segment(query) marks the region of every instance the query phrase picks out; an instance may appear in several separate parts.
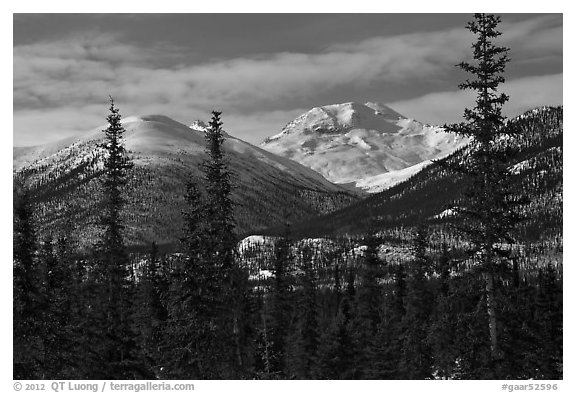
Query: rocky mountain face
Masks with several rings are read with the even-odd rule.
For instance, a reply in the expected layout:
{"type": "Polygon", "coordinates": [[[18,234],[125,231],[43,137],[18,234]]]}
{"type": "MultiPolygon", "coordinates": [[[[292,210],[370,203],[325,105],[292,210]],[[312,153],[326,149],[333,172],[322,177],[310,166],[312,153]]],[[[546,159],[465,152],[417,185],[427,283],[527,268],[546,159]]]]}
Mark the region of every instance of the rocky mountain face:
{"type": "MultiPolygon", "coordinates": [[[[176,244],[181,234],[185,187],[188,181],[202,182],[201,163],[205,157],[204,122],[195,122],[189,127],[164,116],[130,116],[123,120],[125,145],[134,163],[126,193],[127,205],[124,218],[127,229],[127,242],[133,245],[148,244],[152,242],[176,244]]],[[[99,179],[102,174],[104,152],[99,146],[103,138],[104,125],[86,133],[81,138],[70,138],[54,143],[41,146],[13,148],[14,177],[30,186],[36,206],[36,218],[43,233],[57,236],[60,231],[72,231],[80,243],[90,244],[98,232],[98,214],[100,203],[99,179]]],[[[224,147],[228,157],[234,185],[233,198],[237,205],[236,213],[237,229],[240,234],[258,230],[273,225],[298,221],[339,208],[359,199],[358,195],[330,182],[314,171],[296,162],[273,154],[227,134],[224,147]]]]}
{"type": "Polygon", "coordinates": [[[381,191],[409,177],[436,159],[442,158],[466,144],[469,140],[442,131],[441,127],[427,125],[405,117],[383,104],[369,102],[365,104],[350,102],[313,108],[286,125],[280,133],[266,139],[260,146],[267,151],[289,158],[315,170],[332,182],[339,184],[350,183],[369,192],[381,191]]]}

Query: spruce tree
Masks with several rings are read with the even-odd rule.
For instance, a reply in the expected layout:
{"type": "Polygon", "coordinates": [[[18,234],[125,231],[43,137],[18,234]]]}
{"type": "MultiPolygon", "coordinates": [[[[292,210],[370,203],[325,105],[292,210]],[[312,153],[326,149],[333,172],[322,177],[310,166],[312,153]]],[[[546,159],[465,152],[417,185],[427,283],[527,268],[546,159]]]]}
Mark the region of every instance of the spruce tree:
{"type": "Polygon", "coordinates": [[[56,268],[52,275],[54,282],[60,285],[54,285],[51,304],[52,314],[57,322],[56,326],[58,339],[53,344],[60,349],[62,356],[62,368],[59,374],[59,378],[77,379],[82,376],[79,365],[83,360],[84,355],[82,342],[84,338],[81,333],[81,326],[85,322],[81,316],[82,311],[86,306],[86,295],[81,288],[85,275],[80,272],[79,266],[82,262],[74,246],[72,235],[71,222],[67,222],[65,231],[56,239],[55,250],[57,262],[56,268]]]}
{"type": "Polygon", "coordinates": [[[535,351],[538,372],[535,378],[548,379],[561,379],[563,360],[562,354],[563,342],[563,331],[562,290],[557,269],[549,263],[544,269],[540,269],[538,277],[538,287],[536,299],[535,325],[535,331],[537,347],[535,351]]]}
{"type": "Polygon", "coordinates": [[[134,327],[137,334],[138,352],[149,369],[157,376],[161,362],[160,349],[162,334],[162,327],[166,320],[167,313],[161,299],[166,290],[166,277],[164,277],[165,272],[161,270],[157,244],[153,241],[148,258],[143,263],[138,280],[134,305],[134,327]]]}
{"type": "Polygon", "coordinates": [[[222,341],[230,340],[225,348],[231,351],[228,355],[229,365],[233,376],[237,377],[244,373],[247,343],[248,323],[249,319],[246,313],[249,307],[250,299],[247,270],[238,264],[236,258],[237,237],[235,232],[234,203],[232,199],[232,174],[223,146],[225,139],[225,134],[222,128],[221,112],[213,111],[209,127],[205,134],[208,158],[203,164],[203,170],[205,178],[206,194],[205,208],[206,212],[206,231],[205,248],[208,252],[205,256],[210,262],[213,267],[217,267],[221,282],[221,288],[223,336],[222,341]]]}
{"type": "Polygon", "coordinates": [[[184,223],[182,243],[184,254],[174,259],[168,289],[163,299],[167,312],[167,317],[162,337],[162,342],[160,376],[165,379],[216,379],[221,377],[220,369],[222,361],[221,348],[219,344],[220,326],[217,322],[218,315],[222,312],[221,295],[221,281],[218,270],[205,255],[209,253],[205,248],[206,244],[203,230],[207,224],[202,196],[194,183],[190,181],[187,186],[185,197],[187,206],[183,213],[184,223]]]}
{"type": "Polygon", "coordinates": [[[204,201],[196,183],[191,179],[186,186],[186,191],[185,195],[186,207],[182,213],[184,221],[184,236],[181,240],[184,249],[183,250],[191,258],[199,258],[203,250],[205,238],[205,228],[206,224],[205,216],[204,201]]]}
{"type": "Polygon", "coordinates": [[[299,295],[297,311],[298,318],[292,360],[294,373],[298,379],[311,379],[316,369],[319,338],[317,291],[317,279],[312,264],[312,254],[310,248],[305,246],[302,251],[302,260],[301,267],[302,271],[301,282],[301,287],[299,295]]]}
{"type": "Polygon", "coordinates": [[[402,323],[406,312],[407,282],[406,269],[403,263],[387,265],[386,276],[389,282],[385,291],[383,305],[381,309],[381,319],[376,331],[375,339],[370,349],[369,357],[371,360],[367,375],[368,378],[385,379],[403,379],[401,367],[404,331],[404,326],[402,323]]]}
{"type": "Polygon", "coordinates": [[[453,378],[457,350],[454,346],[455,317],[452,310],[453,294],[450,287],[450,261],[451,257],[446,243],[443,243],[440,255],[435,270],[437,278],[437,285],[433,310],[427,340],[430,346],[432,356],[434,360],[435,378],[442,379],[448,379],[453,378]]]}
{"type": "Polygon", "coordinates": [[[220,118],[221,112],[213,111],[211,120],[205,135],[208,158],[202,165],[205,178],[206,192],[206,199],[204,207],[206,211],[207,221],[206,235],[208,243],[207,249],[213,255],[217,255],[216,261],[227,271],[231,269],[234,263],[234,252],[236,243],[234,211],[234,204],[231,197],[232,190],[231,175],[223,147],[225,136],[222,127],[223,123],[220,118]]]}
{"type": "Polygon", "coordinates": [[[38,265],[36,233],[33,216],[33,206],[29,192],[25,186],[17,181],[14,185],[13,212],[13,339],[14,346],[13,369],[13,379],[35,379],[43,377],[43,344],[41,326],[41,281],[38,265]]]}
{"type": "Polygon", "coordinates": [[[42,268],[42,289],[43,329],[45,360],[44,370],[48,379],[63,378],[70,375],[70,368],[74,366],[73,348],[74,344],[72,340],[74,333],[71,321],[73,314],[71,306],[71,298],[76,295],[72,290],[72,272],[66,258],[61,258],[55,247],[52,237],[48,235],[41,246],[40,255],[40,260],[42,268]]]}
{"type": "Polygon", "coordinates": [[[130,314],[131,306],[131,294],[133,285],[128,254],[124,242],[122,210],[127,202],[124,193],[132,163],[123,144],[123,137],[125,130],[122,125],[119,109],[115,107],[112,97],[110,97],[110,112],[107,118],[108,126],[104,131],[104,143],[100,146],[105,150],[104,171],[102,184],[103,204],[101,219],[103,234],[96,247],[95,264],[93,272],[95,295],[93,316],[102,338],[98,352],[98,367],[94,371],[94,377],[128,379],[135,378],[139,376],[134,360],[135,354],[134,334],[131,328],[130,314]]]}
{"type": "Polygon", "coordinates": [[[355,345],[359,355],[357,359],[358,378],[368,378],[373,360],[373,346],[381,319],[381,315],[383,311],[382,303],[382,289],[378,281],[383,276],[383,264],[378,255],[378,250],[379,242],[374,231],[370,231],[365,240],[366,249],[362,261],[360,273],[360,281],[356,293],[356,308],[352,326],[355,345]]]}
{"type": "Polygon", "coordinates": [[[350,306],[349,299],[346,297],[341,301],[338,313],[336,317],[325,333],[321,336],[318,349],[318,361],[315,373],[315,377],[319,379],[351,379],[355,378],[355,359],[357,354],[354,346],[350,323],[351,323],[349,310],[350,306]]]}
{"type": "Polygon", "coordinates": [[[270,297],[271,301],[270,322],[270,331],[271,371],[280,375],[285,375],[286,369],[286,356],[287,342],[293,307],[291,303],[292,297],[290,286],[288,273],[293,259],[291,247],[292,243],[289,238],[289,233],[286,233],[284,237],[280,238],[275,244],[274,250],[273,269],[273,282],[270,297]]]}
{"type": "Polygon", "coordinates": [[[432,292],[428,289],[429,285],[427,275],[430,270],[430,262],[427,254],[428,236],[425,227],[418,227],[414,241],[414,259],[409,264],[406,303],[406,312],[402,321],[403,327],[401,369],[402,375],[407,379],[428,379],[432,377],[432,361],[431,350],[426,339],[429,322],[429,315],[432,308],[432,292]]]}
{"type": "Polygon", "coordinates": [[[357,317],[362,323],[367,334],[370,336],[374,335],[378,324],[380,322],[381,302],[382,289],[377,280],[382,277],[383,264],[378,255],[378,248],[379,244],[378,239],[374,233],[370,233],[365,240],[365,244],[366,248],[362,263],[360,274],[360,281],[357,291],[357,317]]]}
{"type": "Polygon", "coordinates": [[[498,286],[509,255],[509,250],[501,245],[513,243],[512,231],[520,219],[516,209],[519,202],[513,195],[510,189],[511,181],[508,166],[514,149],[507,149],[505,145],[506,138],[515,133],[514,129],[505,126],[505,118],[502,114],[502,106],[508,99],[507,95],[498,91],[499,86],[506,80],[502,75],[509,60],[507,54],[508,48],[495,45],[494,40],[502,34],[496,29],[501,19],[493,15],[475,14],[474,20],[466,27],[477,36],[477,40],[473,45],[473,56],[475,63],[461,62],[459,67],[474,77],[459,85],[460,89],[469,89],[475,91],[477,95],[475,108],[464,110],[465,123],[446,125],[446,130],[472,138],[469,152],[464,162],[451,166],[454,170],[464,175],[468,185],[463,197],[455,209],[463,223],[460,228],[471,244],[470,256],[476,263],[476,269],[483,277],[485,284],[484,288],[490,340],[491,366],[494,378],[498,376],[497,364],[502,358],[503,354],[500,347],[499,337],[502,319],[499,315],[498,294],[498,286]]]}
{"type": "Polygon", "coordinates": [[[246,270],[236,263],[236,240],[233,211],[231,175],[223,146],[225,138],[219,111],[214,113],[205,135],[207,159],[202,163],[204,193],[191,180],[187,187],[186,194],[187,208],[184,212],[185,225],[183,243],[186,252],[176,263],[169,291],[166,300],[168,315],[164,345],[165,351],[163,377],[188,379],[221,378],[235,378],[244,374],[247,348],[248,320],[246,313],[249,300],[246,270]]]}

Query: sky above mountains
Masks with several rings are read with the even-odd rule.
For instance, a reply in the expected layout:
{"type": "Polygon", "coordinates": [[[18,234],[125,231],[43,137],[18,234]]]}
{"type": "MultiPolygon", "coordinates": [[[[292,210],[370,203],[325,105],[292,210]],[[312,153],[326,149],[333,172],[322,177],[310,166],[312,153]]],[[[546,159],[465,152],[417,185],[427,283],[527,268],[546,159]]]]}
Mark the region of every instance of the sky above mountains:
{"type": "MultiPolygon", "coordinates": [[[[472,17],[468,14],[79,14],[14,14],[13,80],[14,146],[41,144],[84,132],[105,124],[108,111],[108,94],[113,96],[124,117],[137,114],[164,114],[187,125],[196,119],[208,121],[212,109],[223,111],[224,128],[230,134],[253,143],[278,133],[286,123],[313,107],[349,101],[375,101],[385,103],[404,115],[427,123],[438,124],[461,120],[464,107],[473,105],[474,98],[456,87],[468,76],[453,65],[470,58],[474,36],[463,27],[472,17]]],[[[537,106],[562,104],[563,19],[561,14],[503,14],[500,29],[503,34],[499,43],[511,48],[504,89],[512,97],[504,109],[509,117],[537,106]]]]}

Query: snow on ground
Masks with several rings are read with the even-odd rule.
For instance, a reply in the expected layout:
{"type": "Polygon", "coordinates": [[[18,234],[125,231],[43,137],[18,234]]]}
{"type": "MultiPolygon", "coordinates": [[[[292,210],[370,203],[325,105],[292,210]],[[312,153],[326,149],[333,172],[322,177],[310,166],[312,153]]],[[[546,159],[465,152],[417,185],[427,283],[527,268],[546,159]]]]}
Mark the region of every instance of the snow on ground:
{"type": "Polygon", "coordinates": [[[449,216],[453,216],[457,213],[451,208],[448,208],[440,213],[433,216],[434,219],[439,219],[444,218],[449,216]]]}
{"type": "Polygon", "coordinates": [[[252,235],[242,239],[239,243],[239,247],[241,248],[245,247],[258,245],[260,246],[266,244],[271,244],[275,241],[273,237],[264,236],[260,235],[252,235]]]}
{"type": "Polygon", "coordinates": [[[518,174],[525,170],[529,168],[530,164],[528,160],[524,160],[510,167],[509,169],[512,174],[518,174]]]}
{"type": "Polygon", "coordinates": [[[417,164],[397,171],[393,171],[374,176],[368,177],[360,180],[356,182],[356,187],[360,188],[370,193],[375,193],[383,191],[406,180],[415,174],[419,172],[428,165],[432,164],[432,160],[427,160],[417,164]]]}

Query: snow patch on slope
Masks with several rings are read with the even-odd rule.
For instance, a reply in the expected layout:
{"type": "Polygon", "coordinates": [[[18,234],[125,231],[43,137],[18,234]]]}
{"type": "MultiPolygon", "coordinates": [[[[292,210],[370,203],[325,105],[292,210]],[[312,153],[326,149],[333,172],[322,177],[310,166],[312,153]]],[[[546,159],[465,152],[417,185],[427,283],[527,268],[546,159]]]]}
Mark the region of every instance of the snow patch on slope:
{"type": "Polygon", "coordinates": [[[375,193],[383,191],[392,187],[406,180],[422,170],[424,168],[432,164],[433,160],[427,160],[420,163],[403,169],[365,178],[356,182],[356,186],[370,193],[375,193]]]}

